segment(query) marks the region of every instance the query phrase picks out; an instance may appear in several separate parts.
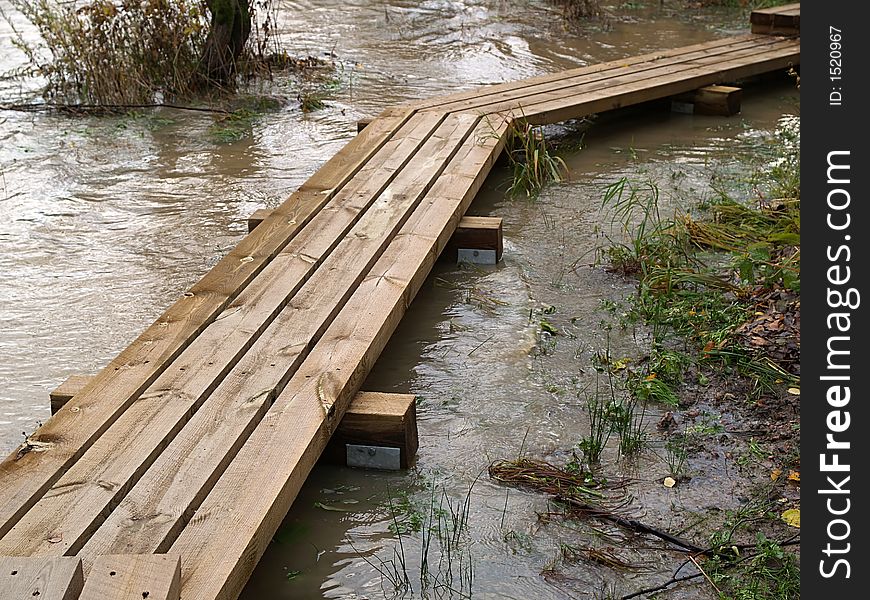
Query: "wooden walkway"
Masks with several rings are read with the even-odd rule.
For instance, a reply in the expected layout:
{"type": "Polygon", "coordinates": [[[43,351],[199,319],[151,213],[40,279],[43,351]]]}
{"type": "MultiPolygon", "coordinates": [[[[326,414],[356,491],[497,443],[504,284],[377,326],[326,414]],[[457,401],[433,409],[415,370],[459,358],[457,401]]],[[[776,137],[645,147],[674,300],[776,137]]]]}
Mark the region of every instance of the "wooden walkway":
{"type": "Polygon", "coordinates": [[[678,94],[800,64],[800,38],[749,34],[413,103],[386,110],[354,138],[96,376],[0,466],[0,557],[0,596],[5,600],[24,590],[42,590],[41,598],[76,598],[84,580],[83,598],[140,598],[236,599],[355,395],[501,152],[509,126],[518,118],[535,124],[552,123],[678,94]]]}

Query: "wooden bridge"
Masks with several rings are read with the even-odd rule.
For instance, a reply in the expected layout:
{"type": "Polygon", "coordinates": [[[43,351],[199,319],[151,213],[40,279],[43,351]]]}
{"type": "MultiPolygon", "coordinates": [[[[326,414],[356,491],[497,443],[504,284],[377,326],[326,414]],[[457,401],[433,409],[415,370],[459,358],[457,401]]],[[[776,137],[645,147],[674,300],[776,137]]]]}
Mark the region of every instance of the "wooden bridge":
{"type": "MultiPolygon", "coordinates": [[[[211,270],[96,376],[78,382],[63,407],[0,465],[0,591],[0,599],[105,598],[236,599],[308,475],[348,411],[357,415],[357,439],[397,404],[388,398],[359,399],[360,387],[498,157],[515,119],[544,125],[679,94],[691,103],[694,90],[799,65],[798,5],[753,14],[753,33],[417,102],[385,110],[250,233],[211,270]]],[[[413,403],[404,399],[393,416],[399,429],[411,427],[413,403]]],[[[404,453],[401,462],[407,464],[414,443],[398,443],[404,453]]]]}

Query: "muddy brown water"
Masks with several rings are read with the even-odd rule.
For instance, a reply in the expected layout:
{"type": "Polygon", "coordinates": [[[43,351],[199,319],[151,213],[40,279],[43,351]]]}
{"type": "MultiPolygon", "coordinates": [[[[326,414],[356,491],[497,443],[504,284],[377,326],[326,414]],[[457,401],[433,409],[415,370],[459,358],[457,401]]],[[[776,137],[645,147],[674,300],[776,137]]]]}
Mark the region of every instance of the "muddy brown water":
{"type": "MultiPolygon", "coordinates": [[[[631,284],[588,265],[608,228],[599,208],[602,187],[624,175],[661,179],[665,197],[679,187],[683,195],[711,195],[711,174],[743,169],[734,152],[769,134],[781,114],[797,112],[797,92],[784,81],[747,89],[742,115],[727,119],[647,111],[601,121],[585,136],[585,149],[566,153],[571,179],[548,189],[535,201],[505,196],[506,169],[495,170],[469,212],[505,218],[505,261],[494,268],[438,264],[366,383],[366,389],[415,393],[419,399],[420,452],[413,472],[389,474],[324,467],[316,468],[244,592],[243,598],[305,598],[458,597],[546,599],[595,597],[612,584],[625,593],[669,573],[674,556],[658,552],[635,555],[643,570],[619,573],[587,561],[569,565],[560,555],[560,544],[622,544],[579,523],[543,525],[536,514],[548,510],[542,498],[493,484],[484,472],[492,460],[519,454],[561,460],[588,428],[579,392],[595,381],[589,358],[609,344],[614,355],[636,356],[643,350],[644,332],[605,331],[599,324],[611,318],[601,300],[620,301],[632,292],[631,284]],[[468,530],[451,543],[431,532],[433,523],[446,523],[468,496],[468,530]],[[412,590],[395,594],[391,580],[406,573],[412,590]],[[420,574],[427,539],[429,579],[423,593],[420,574]],[[541,318],[560,329],[556,337],[540,333],[541,318]]],[[[221,143],[209,135],[211,116],[165,111],[139,117],[80,118],[0,112],[0,451],[9,452],[48,415],[48,392],[70,374],[97,372],[244,235],[245,217],[258,207],[277,205],[353,135],[356,120],[402,101],[708,40],[744,29],[741,15],[622,4],[608,26],[568,27],[542,2],[471,1],[383,2],[281,2],[282,36],[291,54],[336,54],[342,84],[327,108],[304,116],[295,104],[293,81],[276,81],[271,91],[291,98],[281,110],[264,116],[239,142],[221,143]]],[[[666,528],[692,510],[738,505],[737,493],[722,492],[734,472],[725,461],[706,460],[690,465],[691,483],[662,493],[659,485],[667,467],[652,452],[637,465],[620,469],[638,479],[634,513],[666,528]]],[[[0,72],[20,66],[23,57],[12,47],[10,27],[0,19],[0,72]]],[[[0,100],[21,96],[20,84],[1,80],[0,100]]],[[[690,587],[672,597],[706,597],[702,587],[690,587]]],[[[0,6],[32,37],[6,0],[0,6]]]]}

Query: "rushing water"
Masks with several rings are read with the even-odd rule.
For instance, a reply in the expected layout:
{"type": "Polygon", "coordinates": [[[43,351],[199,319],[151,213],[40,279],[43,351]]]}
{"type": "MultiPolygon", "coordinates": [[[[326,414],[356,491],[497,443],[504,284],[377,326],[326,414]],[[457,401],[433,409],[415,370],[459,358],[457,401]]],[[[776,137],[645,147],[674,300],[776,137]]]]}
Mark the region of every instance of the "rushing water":
{"type": "MultiPolygon", "coordinates": [[[[567,27],[543,1],[330,1],[281,3],[282,39],[292,54],[336,55],[343,84],[326,109],[304,115],[293,102],[261,119],[239,142],[220,143],[208,135],[212,116],[165,111],[139,118],[79,118],[0,111],[0,451],[8,452],[48,414],[47,392],[72,373],[95,373],[242,237],[245,217],[258,207],[276,205],[352,136],[356,120],[402,101],[707,40],[743,29],[743,20],[732,15],[623,4],[607,26],[567,27]]],[[[710,193],[709,165],[729,169],[733,147],[772,127],[782,113],[795,111],[797,93],[786,83],[747,89],[742,115],[726,119],[647,112],[597,124],[586,138],[586,149],[568,155],[571,180],[551,188],[534,202],[504,196],[504,171],[494,173],[470,211],[505,218],[506,258],[497,268],[465,268],[439,263],[365,385],[368,390],[412,392],[419,397],[420,452],[413,472],[390,474],[317,467],[249,584],[244,598],[377,598],[392,590],[385,572],[403,555],[408,578],[419,592],[423,532],[406,531],[399,545],[392,516],[428,518],[432,497],[448,514],[463,502],[469,489],[469,531],[457,542],[451,562],[437,560],[446,547],[436,538],[430,548],[430,597],[451,597],[451,590],[467,591],[470,571],[475,598],[585,598],[624,575],[593,564],[568,565],[557,559],[559,545],[591,534],[540,523],[534,512],[547,510],[540,498],[490,483],[484,471],[492,460],[520,453],[557,459],[580,438],[586,426],[578,393],[593,380],[589,357],[609,344],[614,354],[636,354],[636,336],[614,330],[609,341],[598,322],[609,318],[600,301],[624,298],[633,288],[619,278],[588,267],[607,227],[598,211],[602,186],[623,175],[650,173],[703,195],[710,193]],[[561,331],[557,337],[542,335],[538,325],[544,317],[561,331]]],[[[663,495],[640,486],[637,493],[651,520],[668,527],[669,513],[713,503],[703,491],[728,475],[727,466],[710,461],[688,487],[663,495]]],[[[0,72],[19,67],[24,57],[12,46],[9,26],[0,19],[0,72]]],[[[643,482],[655,482],[665,467],[649,459],[634,474],[643,482]]],[[[19,93],[16,83],[0,80],[0,102],[19,93]]],[[[275,86],[292,98],[292,82],[277,81],[275,86]]],[[[718,506],[736,505],[735,498],[717,497],[718,506]]],[[[7,0],[0,0],[0,9],[16,18],[7,0]]],[[[639,583],[653,576],[644,572],[629,575],[639,583]]],[[[691,587],[686,598],[702,593],[691,587]]]]}

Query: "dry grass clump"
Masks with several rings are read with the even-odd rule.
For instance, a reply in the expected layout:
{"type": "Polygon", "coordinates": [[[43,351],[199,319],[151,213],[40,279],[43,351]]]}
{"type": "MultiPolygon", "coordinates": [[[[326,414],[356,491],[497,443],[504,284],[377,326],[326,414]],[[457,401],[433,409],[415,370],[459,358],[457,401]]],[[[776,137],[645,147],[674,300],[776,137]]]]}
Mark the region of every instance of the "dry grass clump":
{"type": "MultiPolygon", "coordinates": [[[[198,0],[90,0],[64,3],[48,0],[11,0],[12,6],[23,14],[38,30],[41,40],[35,44],[18,33],[15,43],[28,56],[30,67],[22,74],[37,76],[45,81],[43,96],[51,104],[74,104],[104,106],[138,105],[187,98],[216,85],[233,87],[234,82],[211,82],[205,72],[203,57],[208,44],[211,17],[205,2],[198,0]]],[[[241,76],[270,74],[278,48],[274,36],[274,11],[271,0],[247,0],[251,17],[251,34],[234,70],[241,76]]]]}

